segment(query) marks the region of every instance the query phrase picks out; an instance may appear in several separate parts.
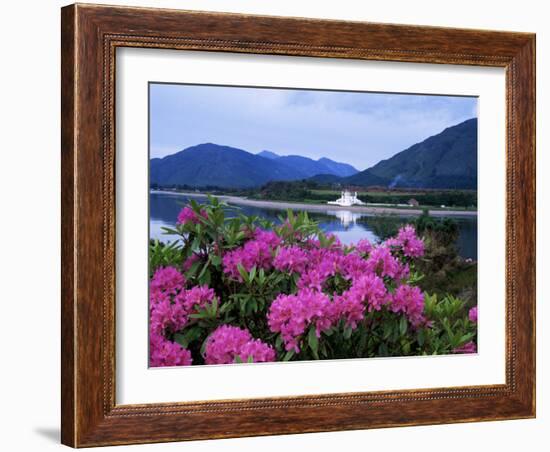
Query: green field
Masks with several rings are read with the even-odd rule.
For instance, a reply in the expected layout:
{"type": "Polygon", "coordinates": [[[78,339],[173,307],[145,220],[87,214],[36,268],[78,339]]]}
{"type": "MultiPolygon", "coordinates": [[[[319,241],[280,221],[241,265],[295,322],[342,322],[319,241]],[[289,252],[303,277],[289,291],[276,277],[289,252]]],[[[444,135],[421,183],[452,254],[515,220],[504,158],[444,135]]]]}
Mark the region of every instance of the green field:
{"type": "MultiPolygon", "coordinates": [[[[357,190],[359,199],[368,204],[379,204],[406,209],[416,209],[426,207],[435,210],[441,209],[466,210],[477,210],[477,192],[470,190],[419,190],[381,189],[367,190],[357,190]],[[407,206],[411,200],[415,200],[418,204],[407,206]]],[[[324,187],[308,181],[295,181],[293,182],[271,182],[256,190],[251,191],[245,194],[250,198],[267,200],[301,202],[315,204],[324,204],[330,201],[334,201],[340,197],[341,190],[326,186],[324,187]]]]}

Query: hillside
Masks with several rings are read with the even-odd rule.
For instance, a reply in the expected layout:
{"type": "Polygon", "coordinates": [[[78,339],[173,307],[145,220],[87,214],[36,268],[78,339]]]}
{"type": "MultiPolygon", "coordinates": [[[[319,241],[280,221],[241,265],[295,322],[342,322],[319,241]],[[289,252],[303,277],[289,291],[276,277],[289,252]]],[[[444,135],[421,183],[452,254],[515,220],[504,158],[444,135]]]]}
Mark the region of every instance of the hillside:
{"type": "Polygon", "coordinates": [[[412,146],[388,159],[382,161],[370,168],[340,181],[344,184],[368,186],[373,185],[384,185],[392,187],[465,189],[477,189],[477,117],[446,129],[440,133],[412,146]]]}
{"type": "Polygon", "coordinates": [[[241,188],[258,187],[270,181],[289,181],[305,179],[320,174],[330,174],[336,177],[352,174],[358,172],[352,166],[325,158],[316,161],[309,158],[298,156],[281,156],[269,151],[263,151],[258,154],[253,154],[241,149],[209,143],[205,143],[185,149],[175,154],[162,158],[154,158],[150,160],[150,183],[163,186],[180,185],[187,185],[193,187],[200,187],[213,186],[227,188],[241,188]]]}
{"type": "Polygon", "coordinates": [[[358,173],[358,170],[351,165],[344,163],[334,161],[324,157],[317,160],[297,155],[290,155],[282,156],[270,151],[264,150],[257,154],[257,155],[289,165],[307,175],[305,177],[312,177],[321,174],[328,174],[340,177],[346,177],[358,173]]]}
{"type": "Polygon", "coordinates": [[[319,183],[337,183],[350,186],[385,186],[403,188],[477,189],[477,119],[473,118],[443,131],[394,155],[361,172],[357,172],[353,166],[324,158],[317,160],[296,155],[281,156],[268,150],[253,154],[241,149],[209,143],[190,147],[170,156],[150,159],[150,183],[163,186],[186,185],[193,187],[248,188],[261,186],[271,181],[290,181],[310,179],[319,183]]]}
{"type": "Polygon", "coordinates": [[[162,185],[187,185],[197,187],[212,186],[234,188],[261,186],[271,180],[295,180],[307,177],[304,173],[275,160],[270,160],[250,153],[240,149],[208,143],[191,147],[172,155],[159,159],[151,159],[150,164],[150,183],[162,185]]]}

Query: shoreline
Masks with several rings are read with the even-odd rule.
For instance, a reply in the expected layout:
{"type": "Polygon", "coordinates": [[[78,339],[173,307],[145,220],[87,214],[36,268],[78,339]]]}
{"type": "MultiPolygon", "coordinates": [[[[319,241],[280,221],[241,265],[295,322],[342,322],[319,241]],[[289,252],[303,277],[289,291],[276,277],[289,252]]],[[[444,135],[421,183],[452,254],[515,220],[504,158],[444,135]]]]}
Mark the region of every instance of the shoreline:
{"type": "MultiPolygon", "coordinates": [[[[312,211],[346,211],[376,215],[391,214],[405,214],[409,216],[420,216],[424,209],[411,209],[392,207],[370,206],[354,206],[346,207],[334,205],[322,204],[312,204],[296,202],[255,200],[231,195],[210,195],[231,204],[277,210],[283,210],[290,209],[312,211]]],[[[470,217],[477,216],[478,211],[456,210],[436,210],[428,209],[431,216],[451,216],[458,217],[463,216],[470,217]]],[[[206,197],[208,194],[200,192],[180,192],[165,190],[150,190],[150,193],[165,194],[170,194],[191,197],[206,197]]]]}

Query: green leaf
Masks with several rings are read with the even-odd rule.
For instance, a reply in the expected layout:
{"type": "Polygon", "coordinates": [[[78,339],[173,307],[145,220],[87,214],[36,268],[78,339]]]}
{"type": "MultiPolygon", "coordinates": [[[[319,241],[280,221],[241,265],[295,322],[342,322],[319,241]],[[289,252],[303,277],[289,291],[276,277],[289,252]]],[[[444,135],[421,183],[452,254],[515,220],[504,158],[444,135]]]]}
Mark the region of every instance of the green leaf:
{"type": "Polygon", "coordinates": [[[283,361],[288,361],[295,355],[295,351],[293,350],[289,350],[291,351],[287,351],[283,358],[283,361]]]}
{"type": "Polygon", "coordinates": [[[199,327],[195,326],[187,330],[183,333],[176,333],[174,336],[174,340],[183,347],[186,348],[188,347],[189,343],[193,342],[198,339],[199,339],[202,334],[203,330],[199,327]]]}
{"type": "Polygon", "coordinates": [[[245,283],[248,283],[248,273],[241,264],[238,264],[237,269],[238,267],[238,270],[245,283]]]}
{"type": "Polygon", "coordinates": [[[209,269],[208,268],[200,280],[200,283],[204,285],[210,285],[211,279],[211,273],[209,269]]]}
{"type": "Polygon", "coordinates": [[[186,348],[188,344],[188,343],[185,338],[185,335],[178,333],[177,332],[174,336],[174,341],[179,344],[183,347],[186,348]]]}
{"type": "Polygon", "coordinates": [[[213,265],[217,267],[219,267],[221,264],[221,258],[217,255],[214,254],[210,256],[210,260],[213,265]]]}
{"type": "Polygon", "coordinates": [[[399,323],[399,331],[401,336],[405,335],[405,334],[407,331],[407,321],[406,317],[402,316],[399,323]]]}
{"type": "Polygon", "coordinates": [[[350,339],[352,332],[352,328],[349,326],[348,326],[344,329],[343,338],[347,340],[350,339]]]}
{"type": "Polygon", "coordinates": [[[424,345],[425,339],[425,334],[423,329],[421,329],[418,333],[417,339],[418,341],[419,346],[421,347],[424,345]]]}
{"type": "Polygon", "coordinates": [[[165,228],[164,226],[160,228],[163,230],[164,234],[171,235],[180,235],[180,232],[174,229],[166,227],[165,228]]]}
{"type": "Polygon", "coordinates": [[[186,273],[187,277],[190,278],[194,276],[198,270],[201,264],[201,261],[197,261],[193,263],[190,268],[186,273]]]}
{"type": "Polygon", "coordinates": [[[314,327],[311,327],[308,334],[308,344],[314,355],[318,360],[318,356],[316,356],[318,352],[318,346],[319,344],[315,329],[314,327]]]}
{"type": "Polygon", "coordinates": [[[249,280],[247,281],[251,282],[253,281],[256,275],[256,266],[253,266],[251,270],[250,271],[249,276],[249,280]]]}

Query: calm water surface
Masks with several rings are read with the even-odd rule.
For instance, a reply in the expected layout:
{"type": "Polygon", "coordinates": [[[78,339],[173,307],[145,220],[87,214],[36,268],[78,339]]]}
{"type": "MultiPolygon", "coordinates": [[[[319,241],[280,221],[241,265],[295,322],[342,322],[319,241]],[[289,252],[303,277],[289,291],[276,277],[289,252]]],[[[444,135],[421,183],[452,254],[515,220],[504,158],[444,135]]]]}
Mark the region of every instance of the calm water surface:
{"type": "MultiPolygon", "coordinates": [[[[320,227],[323,231],[334,233],[345,244],[355,243],[364,237],[375,243],[379,238],[376,232],[386,222],[404,222],[415,217],[396,215],[374,215],[342,210],[332,210],[328,206],[325,212],[315,211],[308,212],[309,217],[319,222],[320,227]]],[[[162,227],[173,227],[181,207],[189,201],[188,197],[176,194],[166,193],[150,193],[150,238],[166,241],[171,240],[172,236],[167,235],[163,232],[162,227]]],[[[473,217],[453,217],[459,226],[460,234],[456,244],[461,257],[477,260],[477,216],[473,217]]],[[[247,206],[239,206],[239,210],[229,209],[226,215],[231,216],[237,212],[247,215],[254,215],[265,218],[274,222],[279,222],[278,215],[284,212],[280,209],[262,208],[247,206]]],[[[192,196],[198,203],[205,203],[208,199],[203,196],[192,196]]]]}

